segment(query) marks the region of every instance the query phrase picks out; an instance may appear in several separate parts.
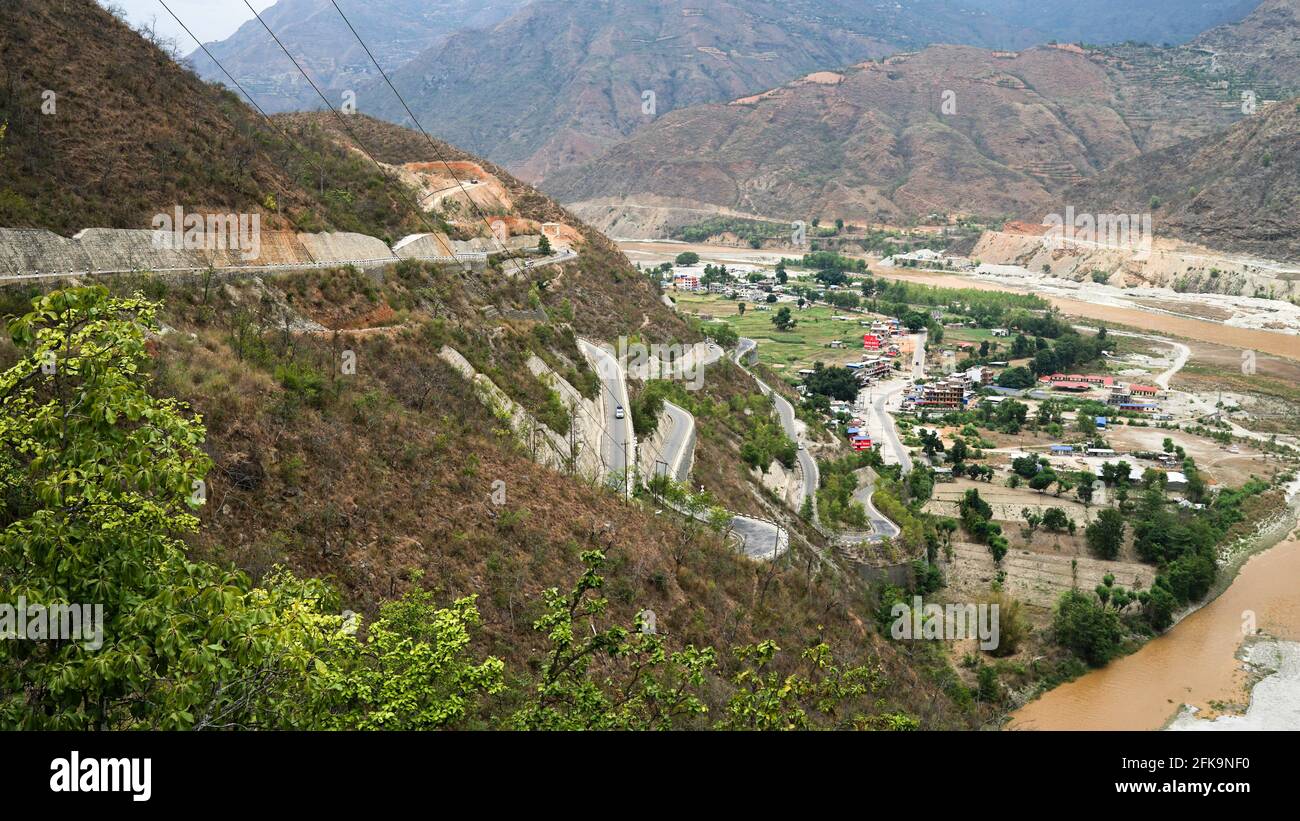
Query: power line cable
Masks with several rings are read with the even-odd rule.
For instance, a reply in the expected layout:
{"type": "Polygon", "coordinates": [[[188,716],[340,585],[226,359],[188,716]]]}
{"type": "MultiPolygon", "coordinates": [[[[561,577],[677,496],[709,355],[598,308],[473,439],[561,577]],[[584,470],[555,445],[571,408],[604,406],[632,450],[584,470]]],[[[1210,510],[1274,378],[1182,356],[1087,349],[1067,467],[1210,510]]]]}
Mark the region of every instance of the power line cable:
{"type": "Polygon", "coordinates": [[[255,17],[329,109],[354,143],[370,160],[386,180],[393,183],[396,190],[411,208],[412,213],[427,226],[432,234],[438,233],[436,227],[429,222],[427,215],[409,196],[399,180],[394,180],[387,172],[383,164],[379,162],[347,122],[345,116],[338,111],[262,18],[260,14],[251,5],[248,0],[244,0],[245,4],[255,17]]]}
{"type": "MultiPolygon", "coordinates": [[[[177,23],[198,45],[208,57],[243,95],[251,106],[265,119],[267,123],[281,135],[290,147],[294,148],[313,169],[318,172],[322,181],[326,175],[324,167],[315,162],[305,148],[298,144],[285,128],[281,127],[259,104],[253,96],[233,76],[208,48],[205,44],[196,37],[192,31],[168,5],[164,0],[159,0],[160,4],[177,23]]],[[[406,196],[398,180],[396,185],[398,192],[411,208],[412,213],[429,227],[428,221],[423,211],[406,196]]],[[[382,166],[356,137],[350,130],[349,134],[357,144],[360,149],[376,166],[386,181],[393,182],[385,172],[382,166]]],[[[290,214],[285,213],[286,218],[297,228],[302,232],[303,228],[290,214]]],[[[295,61],[295,67],[302,71],[295,61]]],[[[325,104],[329,105],[327,99],[325,104]]],[[[316,89],[318,94],[320,89],[316,89]]]]}
{"type": "Polygon", "coordinates": [[[387,85],[397,98],[415,126],[424,136],[440,161],[470,206],[478,215],[488,229],[489,237],[496,241],[502,252],[508,255],[510,252],[501,239],[497,237],[487,217],[469,195],[462,182],[451,168],[449,163],[443,156],[437,144],[421,124],[374,55],[335,0],[331,0],[332,4],[377,69],[387,85]]]}

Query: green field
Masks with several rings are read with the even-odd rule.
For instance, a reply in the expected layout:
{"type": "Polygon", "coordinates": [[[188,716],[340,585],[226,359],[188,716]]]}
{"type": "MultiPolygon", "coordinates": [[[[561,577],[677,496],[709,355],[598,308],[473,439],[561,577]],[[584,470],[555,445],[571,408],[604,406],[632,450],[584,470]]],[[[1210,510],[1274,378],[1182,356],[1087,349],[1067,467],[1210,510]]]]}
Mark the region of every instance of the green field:
{"type": "Polygon", "coordinates": [[[779,306],[773,305],[771,311],[757,311],[754,304],[746,303],[747,308],[744,317],[738,315],[737,302],[711,294],[672,293],[682,313],[693,314],[703,313],[732,324],[741,336],[757,340],[760,361],[780,372],[793,374],[820,361],[828,364],[841,364],[861,361],[863,353],[861,338],[863,330],[855,320],[868,318],[868,315],[854,315],[855,321],[849,322],[831,319],[833,314],[850,315],[824,306],[811,307],[801,310],[787,302],[798,322],[794,330],[782,333],[776,330],[771,320],[779,306]],[[845,341],[845,349],[832,349],[826,346],[833,340],[845,341]]]}

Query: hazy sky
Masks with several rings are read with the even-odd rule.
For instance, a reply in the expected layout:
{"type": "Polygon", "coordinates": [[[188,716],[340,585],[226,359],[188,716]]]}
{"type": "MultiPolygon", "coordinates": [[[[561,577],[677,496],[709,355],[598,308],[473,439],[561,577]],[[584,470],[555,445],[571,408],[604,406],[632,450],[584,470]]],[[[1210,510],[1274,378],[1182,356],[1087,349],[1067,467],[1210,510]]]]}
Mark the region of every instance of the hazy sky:
{"type": "MultiPolygon", "coordinates": [[[[199,39],[205,42],[224,39],[252,16],[243,0],[164,0],[171,9],[199,39]]],[[[188,54],[198,46],[176,22],[158,0],[98,0],[102,6],[121,6],[132,25],[155,23],[157,30],[165,36],[176,40],[181,53],[188,54]]],[[[249,0],[258,13],[274,4],[275,0],[249,0]]]]}

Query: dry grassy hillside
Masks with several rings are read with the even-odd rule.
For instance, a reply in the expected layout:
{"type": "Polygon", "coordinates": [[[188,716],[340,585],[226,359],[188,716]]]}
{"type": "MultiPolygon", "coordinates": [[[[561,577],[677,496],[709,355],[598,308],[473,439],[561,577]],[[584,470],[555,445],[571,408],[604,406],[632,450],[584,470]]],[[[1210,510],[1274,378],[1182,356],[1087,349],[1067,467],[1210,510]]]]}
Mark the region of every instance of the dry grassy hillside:
{"type": "Polygon", "coordinates": [[[351,230],[379,236],[399,236],[422,225],[397,191],[385,186],[373,164],[331,143],[290,143],[232,94],[204,83],[91,0],[7,0],[0,35],[0,122],[8,125],[0,147],[0,226],[43,227],[69,234],[86,227],[148,228],[152,216],[180,204],[191,211],[261,213],[264,227],[351,230]]]}
{"type": "Polygon", "coordinates": [[[1231,90],[1211,88],[1207,79],[1186,75],[1163,50],[1137,47],[1101,51],[1069,46],[1033,48],[1016,53],[937,45],[919,53],[812,75],[758,95],[673,112],[645,127],[595,161],[549,176],[544,188],[569,205],[602,198],[665,197],[679,205],[718,206],[746,213],[789,219],[819,217],[887,222],[935,212],[1009,216],[1051,200],[1055,192],[1124,160],[1226,127],[1243,115],[1231,106],[1231,90]]]}
{"type": "MultiPolygon", "coordinates": [[[[1300,99],[1280,102],[1238,123],[1230,131],[1147,154],[1125,163],[1062,193],[1058,202],[1072,204],[1078,213],[1152,213],[1155,234],[1191,241],[1221,251],[1250,253],[1277,259],[1300,260],[1300,221],[1294,205],[1300,200],[1300,99]]],[[[1046,211],[1029,214],[1037,222],[1046,211]]]]}
{"type": "MultiPolygon", "coordinates": [[[[529,670],[541,639],[532,629],[545,587],[568,588],[581,572],[580,552],[600,548],[610,555],[604,592],[611,601],[611,620],[629,621],[641,608],[652,608],[673,646],[695,643],[725,647],[771,637],[784,649],[776,669],[795,670],[799,650],[821,639],[830,643],[838,661],[875,664],[889,683],[864,706],[868,716],[903,711],[930,727],[961,727],[980,720],[942,659],[928,653],[911,660],[880,635],[866,590],[852,578],[792,558],[773,571],[738,555],[707,527],[690,527],[645,501],[627,501],[611,490],[537,466],[437,352],[452,345],[523,404],[544,414],[546,388],[527,379],[521,359],[535,352],[581,386],[585,369],[566,324],[482,319],[481,306],[522,307],[527,301],[527,283],[488,282],[452,269],[406,263],[377,278],[347,269],[223,283],[169,284],[151,277],[112,280],[119,291],[141,290],[167,304],[163,319],[171,330],[156,341],[156,392],[189,401],[208,427],[207,449],[213,460],[200,534],[191,540],[194,556],[240,567],[258,579],[278,564],[328,579],[342,591],[345,606],[366,612],[419,584],[443,600],[477,593],[484,622],[478,642],[517,671],[529,670]],[[331,328],[388,322],[388,329],[360,333],[300,332],[284,316],[309,319],[331,328]],[[339,375],[338,362],[345,349],[356,353],[356,375],[339,375]],[[492,501],[496,481],[504,481],[505,505],[492,501]]],[[[719,676],[708,683],[711,702],[724,698],[733,661],[724,654],[719,676]]],[[[17,313],[25,294],[9,290],[0,312],[17,313]]],[[[746,389],[723,379],[709,402],[746,389]]],[[[0,346],[0,368],[14,360],[8,342],[0,346]]],[[[557,295],[548,297],[546,307],[560,313],[557,295]]]]}
{"type": "MultiPolygon", "coordinates": [[[[854,709],[876,718],[902,711],[928,727],[968,727],[986,718],[938,648],[898,647],[881,636],[873,592],[852,574],[822,562],[802,538],[776,567],[747,561],[707,526],[691,526],[647,500],[623,498],[592,480],[541,467],[439,351],[449,345],[534,418],[562,433],[571,422],[556,391],[527,369],[534,355],[590,399],[600,385],[578,349],[578,335],[612,342],[623,334],[654,342],[695,341],[701,335],[662,303],[658,290],[611,243],[542,195],[490,164],[400,128],[358,116],[343,130],[325,114],[281,118],[292,145],[306,146],[342,172],[320,182],[289,158],[291,148],[238,102],[200,83],[86,0],[41,4],[20,0],[21,20],[3,33],[5,62],[21,56],[3,103],[10,122],[1,192],[2,220],[68,231],[93,222],[134,225],[164,200],[240,211],[270,192],[286,221],[393,234],[413,230],[396,207],[398,191],[366,168],[350,139],[373,146],[380,163],[468,161],[499,179],[519,219],[566,222],[580,234],[577,259],[510,276],[491,261],[484,270],[408,260],[383,270],[323,269],[253,277],[125,275],[101,280],[119,294],[139,292],[163,304],[163,330],[151,342],[155,394],[183,399],[203,418],[211,460],[200,532],[189,540],[193,555],[246,570],[260,580],[277,564],[331,581],[351,608],[373,613],[380,602],[420,585],[442,601],[477,593],[484,619],[483,648],[508,660],[515,675],[527,676],[541,642],[532,627],[544,588],[569,588],[582,571],[580,553],[597,547],[610,553],[605,592],[620,623],[648,606],[672,644],[703,643],[721,648],[721,670],[708,684],[714,706],[726,698],[731,646],[770,637],[784,648],[777,669],[793,670],[803,649],[824,639],[842,664],[875,664],[884,681],[854,709]],[[18,113],[17,103],[56,74],[70,90],[53,121],[18,113]],[[157,69],[90,93],[135,60],[157,69]],[[47,160],[59,163],[52,182],[36,173],[47,160]],[[504,482],[505,503],[492,501],[497,481],[504,482]],[[25,192],[51,191],[38,203],[25,192]]],[[[702,475],[725,506],[762,514],[771,507],[738,456],[740,436],[770,409],[755,401],[757,386],[725,362],[696,397],[702,475]]],[[[21,314],[40,285],[0,288],[0,318],[21,314]]],[[[15,362],[16,351],[0,342],[0,369],[15,362]]],[[[491,705],[498,716],[513,705],[491,705]]]]}

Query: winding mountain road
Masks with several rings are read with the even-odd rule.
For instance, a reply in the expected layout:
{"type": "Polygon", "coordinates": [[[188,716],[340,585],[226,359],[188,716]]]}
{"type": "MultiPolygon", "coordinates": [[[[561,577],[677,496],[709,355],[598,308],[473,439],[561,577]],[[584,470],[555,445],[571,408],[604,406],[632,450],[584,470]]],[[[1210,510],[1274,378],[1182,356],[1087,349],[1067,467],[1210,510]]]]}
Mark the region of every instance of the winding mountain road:
{"type": "Polygon", "coordinates": [[[804,479],[804,487],[803,498],[811,501],[815,511],[816,493],[820,483],[819,472],[816,461],[804,446],[803,432],[797,420],[792,404],[746,368],[741,360],[756,348],[758,344],[752,339],[740,338],[734,360],[755,380],[763,394],[772,398],[785,434],[798,445],[797,456],[804,479]]]}
{"type": "Polygon", "coordinates": [[[689,477],[689,473],[692,462],[695,443],[695,423],[693,415],[671,402],[664,402],[664,409],[672,418],[671,432],[668,439],[664,443],[660,459],[655,460],[655,475],[666,475],[678,482],[685,483],[689,477]]]}
{"type": "Polygon", "coordinates": [[[584,339],[579,339],[578,343],[582,352],[595,369],[602,385],[600,401],[602,426],[604,430],[601,442],[601,460],[611,484],[616,487],[621,483],[625,485],[622,491],[630,495],[634,478],[629,466],[634,464],[635,438],[632,430],[630,408],[623,368],[615,356],[603,348],[584,339]],[[618,418],[619,407],[624,409],[623,418],[618,418]]]}
{"type": "MultiPolygon", "coordinates": [[[[636,445],[631,423],[625,371],[615,355],[601,346],[584,339],[578,339],[581,350],[595,369],[602,384],[601,401],[604,432],[602,439],[602,460],[615,488],[625,476],[626,490],[629,495],[636,480],[635,471],[627,470],[627,466],[637,464],[634,454],[636,445]],[[625,410],[624,419],[617,419],[616,408],[620,404],[625,410]]],[[[741,551],[753,560],[775,560],[790,548],[788,531],[773,522],[748,516],[734,515],[729,523],[731,531],[739,540],[741,551]]],[[[683,409],[670,403],[665,403],[665,408],[673,417],[673,432],[656,462],[656,473],[669,472],[678,482],[687,480],[695,439],[695,424],[693,416],[683,409]]],[[[723,354],[722,349],[712,345],[700,365],[716,362],[723,354]]],[[[696,518],[707,519],[707,514],[698,514],[696,518]]]]}

